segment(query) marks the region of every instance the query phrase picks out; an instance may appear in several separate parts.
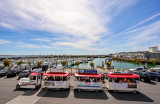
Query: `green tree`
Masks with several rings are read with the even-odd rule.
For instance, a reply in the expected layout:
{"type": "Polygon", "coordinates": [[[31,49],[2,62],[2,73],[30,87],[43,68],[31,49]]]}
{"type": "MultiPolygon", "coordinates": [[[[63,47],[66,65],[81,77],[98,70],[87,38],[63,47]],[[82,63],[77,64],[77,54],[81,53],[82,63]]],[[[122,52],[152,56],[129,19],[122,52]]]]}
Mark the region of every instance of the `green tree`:
{"type": "Polygon", "coordinates": [[[157,59],[153,59],[152,62],[154,68],[157,62],[157,59]]]}
{"type": "Polygon", "coordinates": [[[94,68],[94,62],[90,62],[90,65],[93,70],[94,68]]]}
{"type": "Polygon", "coordinates": [[[141,65],[140,59],[135,58],[135,62],[138,68],[140,68],[140,63],[141,65]]]}
{"type": "Polygon", "coordinates": [[[40,68],[41,68],[42,61],[38,61],[37,64],[39,69],[40,68]]]}
{"type": "Polygon", "coordinates": [[[80,62],[78,61],[73,64],[77,66],[78,69],[79,67],[80,62]]]}
{"type": "Polygon", "coordinates": [[[107,67],[108,70],[111,65],[111,62],[107,61],[106,60],[105,64],[107,67]]]}
{"type": "Polygon", "coordinates": [[[61,61],[61,64],[64,68],[67,63],[67,61],[61,61]]]}
{"type": "Polygon", "coordinates": [[[3,65],[8,68],[8,67],[11,63],[11,61],[7,59],[4,59],[3,61],[3,65]]]}
{"type": "Polygon", "coordinates": [[[17,65],[20,66],[20,70],[22,70],[22,65],[23,61],[22,60],[18,60],[20,61],[17,61],[17,65]]]}

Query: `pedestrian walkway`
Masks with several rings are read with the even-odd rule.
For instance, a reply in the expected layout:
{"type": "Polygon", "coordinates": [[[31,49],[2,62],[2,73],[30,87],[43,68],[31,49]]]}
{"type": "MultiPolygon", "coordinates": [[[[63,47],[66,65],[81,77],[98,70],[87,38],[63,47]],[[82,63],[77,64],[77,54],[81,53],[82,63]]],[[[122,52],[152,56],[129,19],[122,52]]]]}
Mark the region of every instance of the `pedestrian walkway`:
{"type": "MultiPolygon", "coordinates": [[[[33,95],[29,96],[23,95],[25,94],[20,95],[17,97],[6,103],[7,104],[34,104],[42,97],[37,96],[37,94],[42,90],[40,89],[33,95]]],[[[33,90],[29,90],[31,91],[27,93],[33,92],[33,90]]],[[[43,95],[44,95],[48,92],[44,92],[43,95]]]]}

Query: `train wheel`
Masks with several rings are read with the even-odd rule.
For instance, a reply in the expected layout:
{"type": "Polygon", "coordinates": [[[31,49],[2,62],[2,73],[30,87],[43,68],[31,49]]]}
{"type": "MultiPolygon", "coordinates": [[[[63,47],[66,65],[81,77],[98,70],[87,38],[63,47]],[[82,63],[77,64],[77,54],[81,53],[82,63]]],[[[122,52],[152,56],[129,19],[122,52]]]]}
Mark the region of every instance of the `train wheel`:
{"type": "Polygon", "coordinates": [[[116,93],[119,91],[115,90],[112,92],[116,93]]]}
{"type": "Polygon", "coordinates": [[[16,89],[20,89],[20,85],[18,83],[16,86],[16,89]]]}
{"type": "Polygon", "coordinates": [[[158,82],[159,82],[159,79],[155,78],[155,81],[158,82]]]}
{"type": "Polygon", "coordinates": [[[137,94],[137,91],[132,91],[132,93],[137,94]]]}

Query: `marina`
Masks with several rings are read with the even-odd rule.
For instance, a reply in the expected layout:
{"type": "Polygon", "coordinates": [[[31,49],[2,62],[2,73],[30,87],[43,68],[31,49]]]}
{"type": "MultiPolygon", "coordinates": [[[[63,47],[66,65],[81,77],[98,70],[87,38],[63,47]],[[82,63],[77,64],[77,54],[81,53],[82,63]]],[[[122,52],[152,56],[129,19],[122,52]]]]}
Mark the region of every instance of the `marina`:
{"type": "Polygon", "coordinates": [[[160,23],[160,0],[78,0],[0,0],[0,104],[160,104],[160,23]]]}

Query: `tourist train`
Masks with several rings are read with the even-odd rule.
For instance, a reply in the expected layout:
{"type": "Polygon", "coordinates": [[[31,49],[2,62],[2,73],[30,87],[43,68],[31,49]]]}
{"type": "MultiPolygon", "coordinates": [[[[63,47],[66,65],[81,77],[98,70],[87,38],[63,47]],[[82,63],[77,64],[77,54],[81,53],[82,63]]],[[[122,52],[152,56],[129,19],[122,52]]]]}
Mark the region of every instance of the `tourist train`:
{"type": "MultiPolygon", "coordinates": [[[[97,70],[88,70],[80,69],[82,70],[78,70],[78,72],[74,74],[74,78],[75,78],[74,82],[74,86],[73,86],[75,90],[77,89],[78,91],[85,90],[92,90],[97,92],[104,89],[102,88],[105,87],[109,90],[111,90],[115,92],[120,91],[127,91],[135,93],[138,91],[140,91],[139,76],[135,74],[127,73],[109,73],[105,74],[105,78],[103,78],[102,74],[97,73],[97,70]],[[105,80],[105,84],[104,82],[105,80]]],[[[38,72],[34,72],[30,74],[28,78],[21,78],[18,82],[16,87],[17,89],[22,88],[28,88],[35,89],[41,86],[42,88],[47,89],[69,89],[70,87],[70,73],[69,73],[61,66],[56,67],[58,68],[53,68],[49,70],[51,71],[44,73],[38,72]]]]}
{"type": "Polygon", "coordinates": [[[79,70],[77,74],[76,72],[74,75],[75,78],[74,83],[74,89],[78,89],[78,91],[85,90],[96,90],[98,92],[99,90],[103,90],[103,86],[102,75],[97,73],[97,70],[79,70]]]}
{"type": "Polygon", "coordinates": [[[110,73],[106,74],[106,80],[107,78],[106,82],[106,86],[108,90],[111,90],[115,92],[120,91],[125,91],[130,92],[137,93],[137,91],[140,91],[139,76],[135,74],[129,73],[110,73]]]}
{"type": "Polygon", "coordinates": [[[69,85],[70,81],[70,73],[67,72],[67,70],[66,72],[62,66],[58,66],[57,68],[49,70],[51,71],[43,74],[42,84],[42,88],[48,89],[49,88],[63,89],[67,89],[71,86],[69,85]]]}

